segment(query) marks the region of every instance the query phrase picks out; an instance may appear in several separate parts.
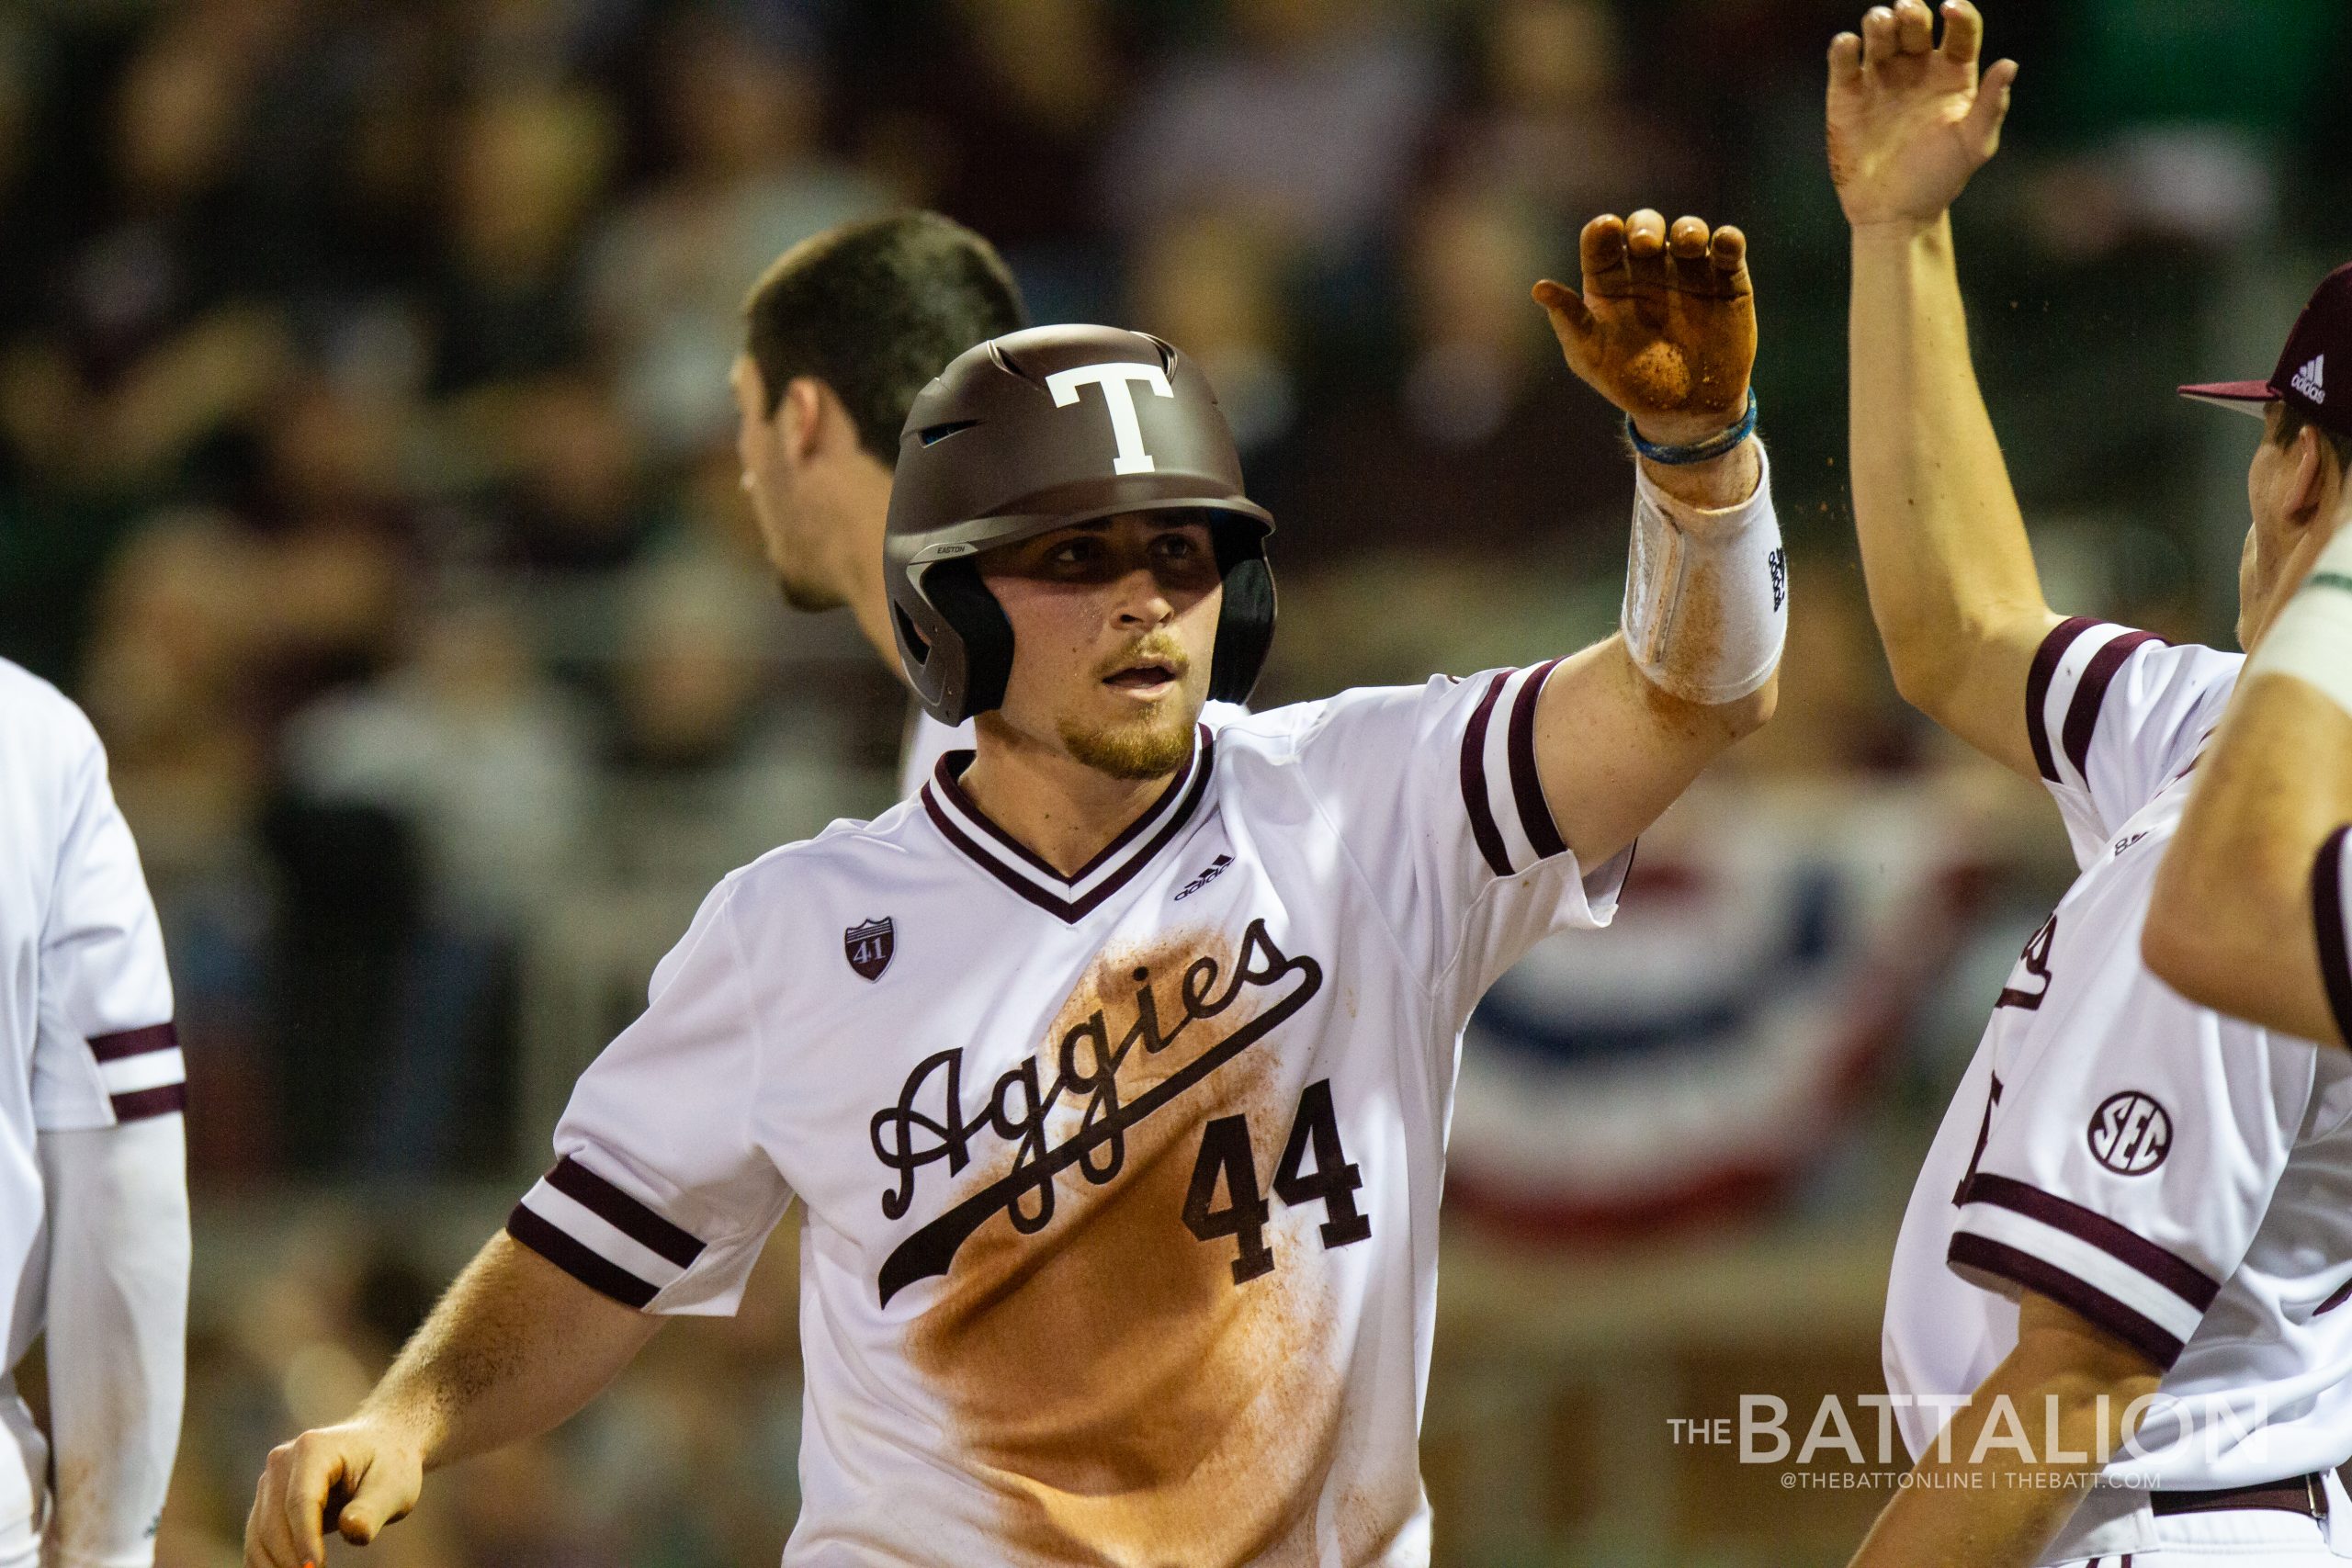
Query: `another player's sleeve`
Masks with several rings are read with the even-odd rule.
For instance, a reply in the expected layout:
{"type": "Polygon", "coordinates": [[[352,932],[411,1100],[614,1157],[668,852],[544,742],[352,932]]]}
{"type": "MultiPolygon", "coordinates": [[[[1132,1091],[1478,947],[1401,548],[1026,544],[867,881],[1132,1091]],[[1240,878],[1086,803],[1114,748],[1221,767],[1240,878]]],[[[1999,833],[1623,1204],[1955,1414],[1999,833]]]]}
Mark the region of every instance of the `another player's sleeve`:
{"type": "Polygon", "coordinates": [[[686,935],[656,969],[647,1011],[611,1043],[582,1076],[555,1134],[557,1162],[509,1215],[508,1233],[594,1290],[627,1305],[653,1313],[711,1315],[733,1313],[760,1247],[784,1213],[792,1194],[758,1136],[762,1051],[729,906],[736,884],[731,877],[708,897],[686,935]]]}
{"type": "Polygon", "coordinates": [[[43,1131],[86,1130],[177,1112],[186,1108],[186,1072],[173,1021],[174,1004],[159,925],[133,840],[111,794],[103,748],[77,710],[67,708],[61,736],[73,753],[48,921],[42,932],[32,1092],[35,1124],[43,1131]]]}
{"type": "Polygon", "coordinates": [[[2326,996],[2339,1032],[2346,1043],[2352,1043],[2352,827],[2339,828],[2324,841],[2314,862],[2311,884],[2312,915],[2326,996]]]}
{"type": "Polygon", "coordinates": [[[2080,862],[2087,866],[2121,825],[2188,765],[2218,718],[2244,658],[2195,645],[2175,647],[2144,631],[2078,617],[2052,628],[2030,667],[2025,697],[2030,742],[2042,778],[2062,808],[2080,862]]]}
{"type": "Polygon", "coordinates": [[[2117,959],[2114,974],[2075,982],[2080,1001],[2046,1024],[2053,1042],[1990,1111],[1981,1154],[1965,1186],[1948,1261],[1966,1278],[2008,1294],[2028,1289],[2056,1301],[2141,1349],[2161,1369],[2170,1369],[2250,1245],[2294,1144],[2310,1085],[2310,1058],[2273,1049],[2175,996],[2136,964],[2117,959]]]}
{"type": "Polygon", "coordinates": [[[1491,671],[1462,682],[1441,676],[1418,688],[1361,689],[1313,705],[1298,738],[1298,755],[1307,784],[1376,897],[1399,944],[1464,1015],[1492,981],[1541,939],[1562,929],[1603,927],[1611,919],[1632,849],[1587,874],[1565,842],[1537,773],[1533,742],[1536,702],[1557,660],[1528,668],[1491,671]]]}

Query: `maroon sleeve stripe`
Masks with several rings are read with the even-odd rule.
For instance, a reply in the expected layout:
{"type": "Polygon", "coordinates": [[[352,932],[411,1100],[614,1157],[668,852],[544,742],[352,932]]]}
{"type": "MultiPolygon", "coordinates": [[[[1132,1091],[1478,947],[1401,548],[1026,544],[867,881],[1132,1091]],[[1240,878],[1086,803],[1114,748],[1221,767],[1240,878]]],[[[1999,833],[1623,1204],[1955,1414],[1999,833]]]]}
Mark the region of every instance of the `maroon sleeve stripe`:
{"type": "Polygon", "coordinates": [[[1544,683],[1560,660],[1555,660],[1533,670],[1524,681],[1513,705],[1507,741],[1512,791],[1521,824],[1539,859],[1550,859],[1567,849],[1557,829],[1544,795],[1535,759],[1533,732],[1537,705],[1544,683]]]}
{"type": "Polygon", "coordinates": [[[534,1251],[588,1287],[625,1305],[642,1311],[658,1293],[656,1287],[610,1262],[522,1204],[517,1204],[509,1215],[505,1230],[514,1240],[534,1251]]]}
{"type": "Polygon", "coordinates": [[[704,1248],[703,1242],[566,1156],[548,1172],[545,1180],[552,1188],[569,1197],[655,1254],[682,1268],[691,1268],[704,1248]]]}
{"type": "Polygon", "coordinates": [[[2116,1222],[2084,1206],[2013,1179],[1980,1172],[1970,1179],[1962,1203],[1979,1202],[2007,1209],[2069,1234],[2104,1252],[2176,1294],[2201,1313],[2210,1308],[2219,1292],[2221,1283],[2177,1255],[2148,1241],[2116,1222]]]}
{"type": "Polygon", "coordinates": [[[2312,901],[2321,968],[2330,1006],[2342,1038],[2352,1044],[2352,938],[2348,938],[2345,917],[2344,864],[2352,833],[2352,824],[2339,828],[2325,840],[2314,863],[2312,877],[2312,901]]]}
{"type": "Polygon", "coordinates": [[[178,1043],[175,1023],[168,1021],[156,1025],[90,1037],[87,1043],[97,1061],[103,1063],[175,1048],[178,1043]]]}
{"type": "Polygon", "coordinates": [[[117,1122],[129,1122],[186,1111],[187,1103],[187,1084],[180,1082],[110,1096],[110,1105],[117,1122]]]}
{"type": "Polygon", "coordinates": [[[2071,617],[2052,629],[2038,649],[2030,669],[2026,693],[2026,718],[2030,740],[2040,771],[2046,780],[2055,783],[2059,777],[2045,722],[2046,701],[2058,664],[2072,643],[2098,623],[2086,617],[2071,617]]]}
{"type": "Polygon", "coordinates": [[[1494,675],[1473,714],[1464,735],[1461,758],[1461,784],[1475,841],[1493,873],[1499,877],[1511,875],[1511,866],[1491,808],[1484,760],[1486,739],[1492,713],[1504,685],[1514,671],[1505,671],[1494,675]]]}
{"type": "Polygon", "coordinates": [[[2003,1279],[2051,1299],[2140,1349],[2163,1371],[2169,1371],[2181,1355],[2184,1343],[2136,1311],[2053,1265],[2015,1248],[1964,1231],[1952,1236],[1947,1258],[1952,1266],[2003,1279]]]}
{"type": "Polygon", "coordinates": [[[2151,633],[2133,631],[2115,637],[2093,655],[2077,684],[2068,709],[2063,739],[2067,755],[2087,784],[2087,754],[2106,694],[2117,672],[2140,647],[2162,641],[2151,633]]]}

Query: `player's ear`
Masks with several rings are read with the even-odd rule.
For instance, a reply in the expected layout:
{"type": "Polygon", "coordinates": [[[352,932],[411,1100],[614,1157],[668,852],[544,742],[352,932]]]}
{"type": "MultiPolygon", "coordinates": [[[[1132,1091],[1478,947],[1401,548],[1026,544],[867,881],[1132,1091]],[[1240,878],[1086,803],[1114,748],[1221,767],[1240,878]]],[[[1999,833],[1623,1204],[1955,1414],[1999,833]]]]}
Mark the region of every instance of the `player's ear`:
{"type": "Polygon", "coordinates": [[[2298,432],[2290,455],[2292,473],[2286,513],[2297,526],[2306,526],[2322,520],[2327,514],[2343,477],[2335,465],[2326,434],[2315,423],[2306,421],[2298,432]]]}
{"type": "Polygon", "coordinates": [[[801,376],[787,379],[775,413],[784,455],[796,468],[809,461],[837,433],[826,428],[831,423],[846,421],[846,412],[824,383],[814,377],[801,376]]]}

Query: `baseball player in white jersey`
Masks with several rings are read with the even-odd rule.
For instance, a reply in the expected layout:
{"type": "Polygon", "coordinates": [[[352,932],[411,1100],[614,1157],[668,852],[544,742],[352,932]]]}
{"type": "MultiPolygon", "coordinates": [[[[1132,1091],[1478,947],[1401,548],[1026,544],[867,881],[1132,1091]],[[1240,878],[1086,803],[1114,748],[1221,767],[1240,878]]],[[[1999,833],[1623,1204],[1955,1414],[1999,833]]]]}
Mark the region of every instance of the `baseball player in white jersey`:
{"type": "Polygon", "coordinates": [[[0,1265],[10,1285],[0,1296],[9,1381],[0,1384],[0,1567],[138,1568],[154,1561],[156,1528],[176,1448],[184,1390],[186,1315],[190,1255],[183,1122],[185,1079],[158,925],[131,838],[112,798],[101,744],[79,709],[48,683],[0,660],[0,1265]],[[46,1330],[49,1437],[36,1429],[12,1380],[29,1346],[46,1330]]]}
{"type": "Polygon", "coordinates": [[[800,1206],[805,1504],[784,1556],[791,1563],[1425,1564],[1430,1529],[1415,1452],[1434,1302],[1438,1201],[1458,1032],[1483,987],[1532,942],[1610,918],[1634,836],[1724,747],[1768,716],[1785,624],[1785,582],[1747,384],[1755,321],[1739,234],[1645,212],[1587,229],[1584,293],[1539,285],[1571,366],[1634,416],[1644,450],[1624,634],[1565,660],[1200,724],[1204,700],[1246,696],[1274,629],[1265,513],[1244,497],[1230,437],[1198,367],[1162,341],[1099,326],[1033,329],[960,355],[910,410],[888,513],[889,612],[910,683],[943,724],[978,718],[975,751],[951,753],[915,800],[773,853],[723,881],[656,976],[650,1009],[583,1076],[557,1134],[558,1158],[354,1417],[273,1452],[247,1531],[249,1564],[317,1562],[325,1528],[363,1541],[413,1504],[423,1471],[562,1419],[628,1360],[665,1314],[729,1312],[760,1247],[797,1197],[800,1206]]]}
{"type": "MultiPolygon", "coordinates": [[[[2165,1568],[2254,1559],[2319,1563],[2352,1550],[2352,1512],[2333,1471],[2352,1453],[2352,1061],[2195,1005],[2143,965],[2140,942],[2161,859],[2195,781],[2198,756],[2237,682],[2240,658],[2049,610],[1969,356],[1948,208],[1996,144],[2016,68],[2007,61],[1978,75],[1982,19],[1965,0],[1943,6],[1943,43],[1922,0],[1905,0],[1832,46],[1828,107],[1831,166],[1853,231],[1852,442],[1856,513],[1872,606],[1904,694],[1962,739],[2051,789],[2065,819],[2082,875],[2024,949],[1928,1157],[1897,1241],[1884,1329],[1884,1369],[1917,1467],[1854,1559],[1863,1568],[2099,1563],[2165,1568]]],[[[2259,638],[2282,597],[2279,575],[2254,570],[2244,582],[2245,639],[2259,638]]],[[[2277,487],[2254,487],[2256,539],[2276,533],[2277,487]]]]}
{"type": "Polygon", "coordinates": [[[2352,265],[2324,279],[2299,320],[2269,379],[2193,388],[2192,394],[2263,416],[2267,428],[2248,479],[2257,513],[2246,553],[2249,576],[2275,599],[2281,584],[2301,584],[2254,645],[2239,694],[2200,767],[2196,795],[2167,855],[2143,940],[2150,967],[2187,997],[2262,1025],[2325,1043],[2352,1045],[2352,401],[2340,385],[2352,361],[2352,265]],[[2331,402],[2326,378],[2333,359],[2339,385],[2331,402]]]}

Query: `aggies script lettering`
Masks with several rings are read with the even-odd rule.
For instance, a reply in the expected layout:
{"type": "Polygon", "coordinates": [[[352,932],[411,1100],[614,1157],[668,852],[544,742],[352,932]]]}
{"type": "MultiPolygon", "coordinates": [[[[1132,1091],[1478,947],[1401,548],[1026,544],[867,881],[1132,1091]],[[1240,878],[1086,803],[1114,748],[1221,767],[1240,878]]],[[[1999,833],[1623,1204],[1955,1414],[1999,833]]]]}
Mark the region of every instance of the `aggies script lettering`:
{"type": "Polygon", "coordinates": [[[962,1048],[936,1052],[913,1067],[896,1106],[876,1113],[870,1131],[875,1152],[899,1182],[880,1199],[885,1216],[895,1221],[908,1213],[920,1168],[944,1159],[952,1176],[970,1163],[974,1138],[989,1133],[1015,1148],[1011,1173],[946,1210],[910,1235],[886,1258],[877,1281],[882,1304],[909,1283],[946,1274],[959,1247],[1000,1211],[1006,1211],[1017,1233],[1035,1235],[1054,1218],[1056,1176],[1074,1164],[1093,1186],[1112,1181],[1125,1165],[1125,1133],[1198,1085],[1302,1009],[1322,986],[1323,967],[1310,956],[1285,956],[1259,919],[1248,927],[1238,961],[1220,989],[1221,964],[1214,956],[1194,959],[1182,977],[1182,1015],[1164,1025],[1144,969],[1136,970],[1135,1019],[1114,1044],[1102,1010],[1064,1033],[1054,1055],[1054,1082],[1041,1089],[1035,1056],[1003,1074],[973,1115],[967,1117],[962,1098],[962,1048]],[[1228,1011],[1248,989],[1267,990],[1296,976],[1295,983],[1226,1037],[1130,1101],[1120,1098],[1119,1073],[1137,1047],[1156,1056],[1191,1030],[1228,1011]],[[1066,1096],[1084,1105],[1078,1129],[1057,1145],[1049,1142],[1046,1119],[1066,1096]],[[916,1108],[933,1091],[937,1094],[938,1116],[916,1108]]]}

